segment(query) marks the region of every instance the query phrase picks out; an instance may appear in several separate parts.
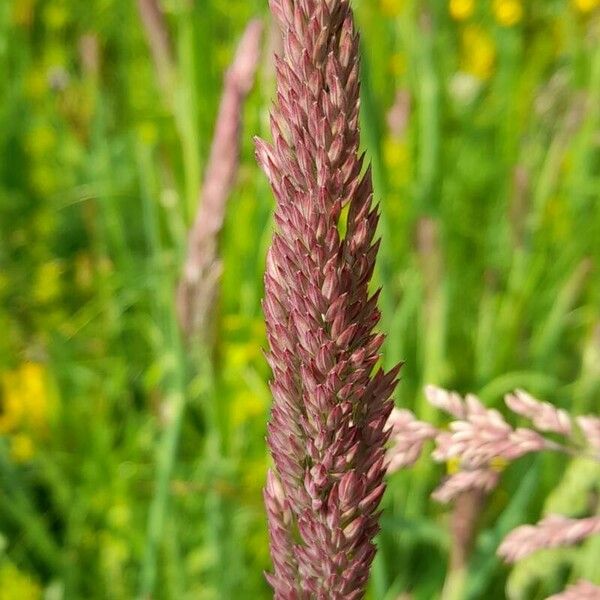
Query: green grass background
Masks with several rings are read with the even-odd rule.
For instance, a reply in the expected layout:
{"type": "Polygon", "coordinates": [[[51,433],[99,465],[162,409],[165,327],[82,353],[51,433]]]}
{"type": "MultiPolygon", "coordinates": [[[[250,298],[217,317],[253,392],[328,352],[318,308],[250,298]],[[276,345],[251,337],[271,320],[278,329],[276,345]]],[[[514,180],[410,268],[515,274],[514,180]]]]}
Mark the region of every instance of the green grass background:
{"type": "MultiPolygon", "coordinates": [[[[0,361],[3,389],[0,401],[0,600],[123,599],[148,596],[159,599],[255,599],[271,597],[262,573],[270,567],[261,491],[269,461],[264,439],[270,401],[261,308],[263,262],[271,233],[272,194],[253,158],[252,135],[268,136],[268,111],[275,84],[266,52],[244,112],[242,162],[219,246],[224,266],[212,359],[186,350],[176,324],[174,291],[212,134],[224,73],[245,24],[253,16],[269,17],[263,0],[163,0],[179,76],[173,109],[164,101],[133,0],[1,0],[0,7],[0,361]],[[40,418],[10,419],[10,397],[40,418]]],[[[527,0],[521,21],[507,27],[497,21],[492,0],[476,0],[473,14],[462,22],[452,18],[446,0],[355,0],[363,52],[362,141],[374,168],[376,195],[382,206],[382,248],[376,278],[384,287],[382,306],[386,365],[405,360],[395,402],[436,423],[441,417],[425,403],[421,389],[426,382],[478,393],[488,406],[501,405],[502,394],[520,386],[577,414],[599,411],[600,383],[600,11],[581,11],[584,1],[527,0]],[[399,92],[405,100],[404,119],[392,132],[385,118],[399,92]]],[[[510,572],[493,556],[500,537],[516,525],[534,521],[549,508],[576,515],[591,509],[586,494],[599,488],[600,475],[592,466],[546,455],[512,464],[483,511],[469,574],[458,598],[504,598],[530,599],[543,598],[579,575],[598,580],[599,543],[592,541],[575,550],[543,553],[510,572]]],[[[395,600],[403,591],[423,600],[439,597],[447,568],[449,511],[427,497],[445,471],[425,458],[413,469],[390,477],[369,598],[395,600]]]]}

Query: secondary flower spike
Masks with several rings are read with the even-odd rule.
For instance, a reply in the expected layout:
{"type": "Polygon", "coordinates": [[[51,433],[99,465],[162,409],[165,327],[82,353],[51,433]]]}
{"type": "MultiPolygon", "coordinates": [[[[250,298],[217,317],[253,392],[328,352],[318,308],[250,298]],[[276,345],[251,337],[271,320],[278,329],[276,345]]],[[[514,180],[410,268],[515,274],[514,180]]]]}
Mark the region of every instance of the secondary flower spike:
{"type": "Polygon", "coordinates": [[[376,293],[370,297],[368,289],[379,245],[374,239],[379,210],[373,206],[371,172],[362,173],[363,160],[359,155],[359,89],[358,38],[348,0],[271,0],[270,7],[283,32],[283,55],[276,58],[277,98],[271,117],[272,145],[257,139],[257,158],[269,178],[277,203],[275,213],[276,231],[267,258],[264,307],[270,351],[267,356],[273,372],[272,389],[274,400],[268,431],[268,441],[274,462],[265,491],[274,572],[267,576],[278,599],[322,598],[352,600],[363,596],[375,550],[373,539],[378,530],[378,506],[384,490],[386,423],[392,407],[391,396],[400,366],[387,373],[375,369],[384,336],[373,331],[380,318],[376,293]]]}

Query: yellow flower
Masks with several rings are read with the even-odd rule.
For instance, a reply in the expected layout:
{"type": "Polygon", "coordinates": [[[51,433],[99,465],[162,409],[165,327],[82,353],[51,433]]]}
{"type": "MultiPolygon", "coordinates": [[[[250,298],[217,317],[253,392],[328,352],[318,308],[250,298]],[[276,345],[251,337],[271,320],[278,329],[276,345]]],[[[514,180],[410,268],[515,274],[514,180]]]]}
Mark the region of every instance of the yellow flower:
{"type": "Polygon", "coordinates": [[[17,569],[12,563],[4,562],[0,568],[0,600],[41,600],[42,596],[42,591],[39,585],[26,573],[17,569]]]}
{"type": "Polygon", "coordinates": [[[47,164],[38,164],[31,170],[30,182],[33,189],[38,193],[42,195],[47,195],[52,193],[56,190],[58,182],[57,179],[57,173],[56,169],[47,164]]]}
{"type": "Polygon", "coordinates": [[[68,60],[67,48],[63,45],[56,43],[50,43],[44,50],[44,64],[48,67],[64,66],[67,64],[68,60]]]}
{"type": "Polygon", "coordinates": [[[62,268],[59,261],[54,260],[43,263],[39,268],[36,274],[34,286],[34,295],[36,300],[42,304],[46,304],[57,298],[60,293],[61,287],[61,278],[62,268]]]}
{"type": "Polygon", "coordinates": [[[35,100],[44,97],[48,87],[48,82],[45,70],[41,69],[34,69],[26,75],[24,88],[28,97],[35,100]]]}
{"type": "Polygon", "coordinates": [[[17,369],[3,374],[2,379],[3,394],[0,403],[0,433],[6,433],[26,428],[39,431],[44,429],[48,421],[49,398],[46,373],[44,366],[39,363],[27,362],[17,369]]]}
{"type": "Polygon", "coordinates": [[[474,76],[481,80],[487,80],[492,74],[496,56],[496,51],[493,41],[487,32],[479,26],[472,25],[465,28],[462,34],[461,45],[461,70],[474,76]]]}
{"type": "Polygon", "coordinates": [[[409,156],[409,150],[405,141],[396,139],[392,137],[387,137],[384,141],[383,150],[385,161],[391,169],[400,169],[405,167],[408,162],[409,156]]]}
{"type": "Polygon", "coordinates": [[[13,431],[19,427],[22,421],[23,407],[18,390],[17,384],[17,380],[14,373],[5,373],[3,376],[3,392],[2,401],[0,405],[0,434],[7,433],[13,431]]]}
{"type": "Polygon", "coordinates": [[[44,22],[50,29],[59,30],[65,26],[68,20],[69,14],[67,8],[61,3],[54,2],[46,6],[43,15],[44,22]]]}
{"type": "Polygon", "coordinates": [[[35,452],[34,444],[31,437],[25,434],[20,433],[11,437],[10,444],[10,456],[15,463],[25,463],[31,460],[35,452]]]}
{"type": "Polygon", "coordinates": [[[231,418],[234,426],[242,426],[255,418],[264,416],[266,408],[265,399],[250,391],[240,391],[234,396],[231,410],[232,414],[231,418]]]}
{"type": "MultiPolygon", "coordinates": [[[[494,457],[489,461],[488,467],[493,471],[500,473],[504,471],[509,464],[507,460],[501,457],[494,457]]],[[[461,471],[461,459],[458,457],[452,457],[446,462],[446,466],[448,475],[455,475],[461,471]]]]}
{"type": "Polygon", "coordinates": [[[452,457],[447,461],[446,466],[448,475],[453,475],[457,474],[460,470],[461,463],[460,458],[456,457],[452,457]]]}
{"type": "Polygon", "coordinates": [[[380,0],[381,11],[385,16],[392,17],[398,16],[402,10],[404,5],[404,0],[380,0]]]}
{"type": "Polygon", "coordinates": [[[387,165],[390,176],[390,180],[394,185],[401,186],[408,178],[410,174],[410,149],[405,139],[400,139],[389,136],[384,139],[383,148],[383,153],[384,159],[387,165]]]}
{"type": "Polygon", "coordinates": [[[493,12],[496,20],[501,26],[508,27],[514,26],[522,20],[523,16],[523,7],[520,0],[494,0],[493,5],[493,12]]]}
{"type": "Polygon", "coordinates": [[[157,142],[158,136],[158,131],[156,126],[153,122],[149,121],[144,121],[139,123],[137,127],[137,134],[140,141],[141,142],[146,145],[151,146],[157,142]]]}
{"type": "Polygon", "coordinates": [[[490,462],[489,465],[492,470],[498,473],[503,472],[509,464],[508,460],[502,457],[493,457],[490,462]]]}
{"type": "Polygon", "coordinates": [[[406,57],[404,54],[398,52],[391,54],[389,61],[389,68],[392,74],[396,76],[399,76],[405,73],[407,64],[406,57]]]}
{"type": "Polygon", "coordinates": [[[600,0],[572,0],[574,7],[579,11],[583,13],[590,13],[595,9],[600,6],[600,0]]]}
{"type": "Polygon", "coordinates": [[[38,125],[28,132],[26,139],[26,147],[30,155],[37,157],[46,155],[52,151],[56,144],[56,135],[54,129],[46,125],[38,125]]]}
{"type": "Polygon", "coordinates": [[[449,5],[449,11],[452,18],[458,21],[466,20],[472,16],[474,12],[475,4],[474,0],[450,0],[449,5]]]}

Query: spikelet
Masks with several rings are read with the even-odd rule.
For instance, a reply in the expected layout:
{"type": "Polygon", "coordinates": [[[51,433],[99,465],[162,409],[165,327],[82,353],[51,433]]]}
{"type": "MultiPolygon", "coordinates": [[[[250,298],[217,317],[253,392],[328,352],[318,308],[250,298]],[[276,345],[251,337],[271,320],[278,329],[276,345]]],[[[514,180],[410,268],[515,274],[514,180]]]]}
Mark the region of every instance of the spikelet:
{"type": "Polygon", "coordinates": [[[581,580],[560,593],[550,596],[545,600],[600,600],[600,588],[590,582],[583,580],[581,580]]]}
{"type": "Polygon", "coordinates": [[[600,451],[600,418],[593,416],[581,416],[577,418],[577,422],[584,435],[586,442],[590,448],[596,451],[600,451]]]}
{"type": "Polygon", "coordinates": [[[523,390],[517,390],[512,394],[506,395],[505,400],[506,405],[514,412],[531,420],[533,424],[538,430],[546,432],[552,432],[564,435],[570,435],[572,430],[572,424],[570,416],[566,411],[559,409],[547,402],[541,402],[523,390]]]}
{"type": "Polygon", "coordinates": [[[411,466],[416,462],[420,455],[425,442],[435,438],[438,432],[436,428],[428,423],[417,420],[412,412],[408,410],[394,408],[388,420],[388,425],[391,429],[391,438],[392,445],[388,454],[389,462],[387,470],[389,474],[401,469],[411,466]]]}
{"type": "Polygon", "coordinates": [[[498,549],[498,555],[508,562],[515,562],[539,550],[543,549],[576,544],[594,534],[600,533],[600,517],[592,517],[581,519],[575,519],[557,515],[550,515],[535,525],[524,525],[513,530],[502,542],[498,549]]]}
{"type": "Polygon", "coordinates": [[[500,474],[496,471],[490,468],[480,468],[476,469],[460,471],[444,480],[436,489],[432,494],[432,498],[441,503],[448,503],[455,499],[460,495],[467,491],[478,490],[484,492],[491,492],[498,485],[500,474]]]}
{"type": "Polygon", "coordinates": [[[462,466],[472,469],[486,468],[494,459],[513,460],[528,453],[544,449],[546,445],[544,438],[534,430],[523,428],[513,429],[497,410],[485,408],[475,395],[467,395],[464,401],[456,394],[428,386],[426,393],[428,398],[434,405],[439,406],[461,420],[451,422],[449,426],[450,431],[440,433],[436,439],[436,448],[433,454],[435,460],[443,462],[458,458],[462,466]]]}
{"type": "Polygon", "coordinates": [[[272,145],[256,139],[257,158],[270,181],[277,203],[275,214],[276,231],[267,257],[264,308],[270,351],[267,356],[273,372],[271,387],[274,399],[267,437],[275,467],[265,491],[274,571],[269,577],[276,598],[320,598],[352,600],[363,596],[375,548],[372,540],[378,530],[377,508],[384,490],[386,423],[393,405],[390,400],[399,367],[389,372],[374,371],[384,337],[372,331],[379,320],[376,294],[370,297],[368,289],[379,244],[374,239],[379,214],[372,202],[371,170],[362,175],[358,125],[359,91],[358,41],[348,0],[271,0],[270,5],[283,33],[283,54],[276,59],[277,99],[271,118],[272,145]],[[343,208],[348,207],[344,238],[339,234],[343,208]]]}

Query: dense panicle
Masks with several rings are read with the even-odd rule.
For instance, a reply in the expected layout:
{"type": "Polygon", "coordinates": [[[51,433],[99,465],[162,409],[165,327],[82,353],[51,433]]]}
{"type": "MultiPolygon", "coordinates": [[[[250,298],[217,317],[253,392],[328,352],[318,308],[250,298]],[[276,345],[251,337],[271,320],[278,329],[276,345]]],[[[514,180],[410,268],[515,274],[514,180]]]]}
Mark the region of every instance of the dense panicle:
{"type": "Polygon", "coordinates": [[[387,373],[375,369],[384,336],[373,332],[378,321],[377,294],[370,296],[368,288],[379,243],[374,240],[379,211],[373,205],[370,169],[363,174],[363,161],[359,154],[358,110],[359,106],[358,40],[348,0],[271,0],[270,5],[283,33],[283,55],[276,58],[277,100],[271,117],[272,144],[257,139],[257,157],[269,179],[277,201],[275,220],[277,229],[267,259],[264,306],[270,350],[268,357],[273,373],[272,389],[274,400],[267,437],[275,465],[265,492],[275,573],[268,576],[277,598],[320,598],[349,600],[362,597],[375,549],[372,541],[377,531],[377,507],[384,490],[386,423],[392,407],[390,398],[399,368],[387,373]]]}

